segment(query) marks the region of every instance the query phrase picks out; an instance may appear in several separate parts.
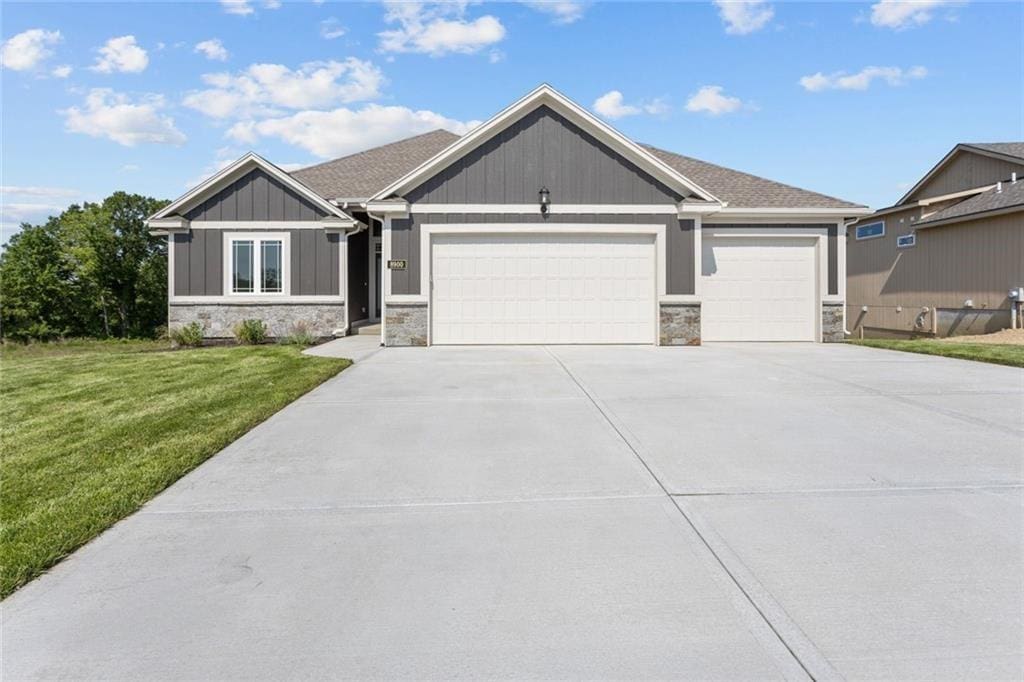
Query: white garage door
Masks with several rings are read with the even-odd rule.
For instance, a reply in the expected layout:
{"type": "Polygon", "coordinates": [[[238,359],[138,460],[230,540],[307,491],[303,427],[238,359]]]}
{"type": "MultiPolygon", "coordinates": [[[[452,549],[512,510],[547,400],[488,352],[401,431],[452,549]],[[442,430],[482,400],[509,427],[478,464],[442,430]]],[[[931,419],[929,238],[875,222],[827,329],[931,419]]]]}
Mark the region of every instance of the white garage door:
{"type": "Polygon", "coordinates": [[[816,333],[816,241],[812,239],[757,237],[707,237],[702,244],[702,339],[709,341],[814,341],[816,333]]]}
{"type": "Polygon", "coordinates": [[[653,235],[571,234],[498,234],[494,235],[434,235],[432,239],[432,344],[457,344],[653,343],[655,339],[655,248],[653,235]]]}

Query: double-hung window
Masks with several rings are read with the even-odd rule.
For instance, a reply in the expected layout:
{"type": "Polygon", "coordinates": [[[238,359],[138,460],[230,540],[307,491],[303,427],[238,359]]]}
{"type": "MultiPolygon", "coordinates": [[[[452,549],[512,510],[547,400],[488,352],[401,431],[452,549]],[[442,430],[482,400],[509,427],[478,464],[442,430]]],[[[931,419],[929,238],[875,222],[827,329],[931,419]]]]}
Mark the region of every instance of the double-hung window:
{"type": "Polygon", "coordinates": [[[225,283],[226,293],[233,295],[279,295],[288,293],[287,278],[287,269],[289,240],[287,233],[269,233],[263,234],[241,233],[225,233],[225,283]]]}

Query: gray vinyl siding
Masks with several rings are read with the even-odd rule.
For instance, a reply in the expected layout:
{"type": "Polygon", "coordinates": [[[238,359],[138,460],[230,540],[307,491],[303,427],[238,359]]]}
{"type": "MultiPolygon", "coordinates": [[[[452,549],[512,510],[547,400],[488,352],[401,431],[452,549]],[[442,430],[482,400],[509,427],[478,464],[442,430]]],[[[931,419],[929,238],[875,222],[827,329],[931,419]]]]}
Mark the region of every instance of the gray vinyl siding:
{"type": "Polygon", "coordinates": [[[694,220],[678,220],[674,215],[587,215],[555,214],[545,219],[539,214],[421,214],[391,221],[391,258],[408,260],[407,270],[391,270],[392,293],[402,295],[420,295],[421,262],[420,257],[421,225],[430,223],[445,224],[472,223],[507,224],[511,225],[529,223],[660,224],[666,224],[667,294],[694,294],[694,220]]]}
{"type": "MultiPolygon", "coordinates": [[[[223,246],[225,229],[193,229],[187,234],[174,234],[174,295],[179,296],[223,296],[224,259],[223,246]]],[[[339,251],[340,235],[317,229],[281,230],[290,234],[290,281],[292,295],[339,295],[339,251]]]]}
{"type": "Polygon", "coordinates": [[[552,204],[674,204],[684,198],[660,182],[577,126],[547,107],[540,107],[414,189],[404,194],[409,203],[501,204],[534,204],[538,202],[538,192],[543,186],[549,190],[552,204]]]}
{"type": "Polygon", "coordinates": [[[261,169],[255,169],[229,185],[185,213],[185,217],[192,221],[231,221],[318,220],[327,214],[307,199],[284,185],[261,169]]]}
{"type": "Polygon", "coordinates": [[[725,228],[736,228],[747,229],[752,228],[777,227],[816,229],[827,229],[827,287],[829,295],[838,295],[838,225],[832,224],[721,224],[716,223],[708,226],[716,229],[725,228]]]}

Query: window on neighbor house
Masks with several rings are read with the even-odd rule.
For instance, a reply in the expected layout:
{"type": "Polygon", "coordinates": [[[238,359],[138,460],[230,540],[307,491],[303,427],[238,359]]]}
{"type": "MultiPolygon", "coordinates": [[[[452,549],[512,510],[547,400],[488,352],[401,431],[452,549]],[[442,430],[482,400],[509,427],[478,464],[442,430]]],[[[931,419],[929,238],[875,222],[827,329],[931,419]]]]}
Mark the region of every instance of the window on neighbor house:
{"type": "Polygon", "coordinates": [[[898,236],[896,240],[896,244],[897,248],[905,248],[912,247],[916,245],[916,237],[914,233],[903,235],[898,236]]]}
{"type": "Polygon", "coordinates": [[[884,221],[877,222],[861,225],[856,227],[856,239],[859,240],[874,238],[884,236],[885,232],[885,226],[884,221]]]}
{"type": "Polygon", "coordinates": [[[229,278],[230,294],[278,294],[285,293],[285,239],[279,235],[263,237],[247,236],[229,236],[229,278]]]}

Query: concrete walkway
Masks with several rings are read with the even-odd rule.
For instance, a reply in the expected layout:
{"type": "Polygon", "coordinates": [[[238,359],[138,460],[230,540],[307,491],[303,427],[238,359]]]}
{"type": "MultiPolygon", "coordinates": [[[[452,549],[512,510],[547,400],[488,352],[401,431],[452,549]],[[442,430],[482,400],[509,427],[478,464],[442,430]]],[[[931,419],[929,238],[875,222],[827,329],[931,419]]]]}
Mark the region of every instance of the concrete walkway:
{"type": "Polygon", "coordinates": [[[347,358],[354,362],[358,362],[369,357],[381,349],[379,335],[351,335],[332,340],[309,348],[303,351],[305,354],[324,357],[347,358]]]}
{"type": "Polygon", "coordinates": [[[1024,371],[1002,367],[855,347],[782,344],[676,348],[612,347],[388,349],[375,353],[275,415],[126,520],[3,603],[3,679],[559,678],[814,679],[1020,679],[1022,672],[1022,469],[1024,371]]]}

